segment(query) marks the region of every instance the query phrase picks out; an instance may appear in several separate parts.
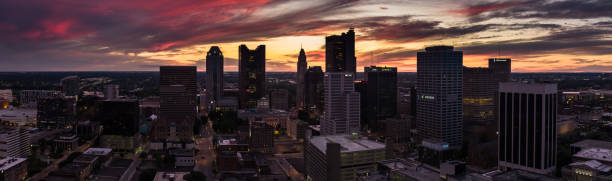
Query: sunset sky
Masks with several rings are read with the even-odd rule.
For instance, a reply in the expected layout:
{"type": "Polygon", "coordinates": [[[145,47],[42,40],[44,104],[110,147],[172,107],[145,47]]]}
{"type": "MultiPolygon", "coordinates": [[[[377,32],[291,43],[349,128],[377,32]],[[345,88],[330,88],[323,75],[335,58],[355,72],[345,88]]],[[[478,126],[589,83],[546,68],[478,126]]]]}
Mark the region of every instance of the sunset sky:
{"type": "Polygon", "coordinates": [[[358,71],[363,71],[363,66],[372,65],[396,66],[401,71],[416,72],[416,52],[430,45],[454,45],[456,49],[464,51],[464,66],[486,66],[486,59],[497,56],[513,58],[513,72],[612,72],[612,0],[538,0],[516,1],[420,0],[241,0],[214,1],[210,0],[0,0],[0,71],[156,71],[160,65],[198,65],[198,71],[204,71],[205,52],[213,45],[219,46],[225,55],[225,71],[237,71],[238,45],[245,44],[251,49],[260,44],[266,44],[266,71],[296,71],[297,56],[301,46],[307,51],[308,66],[324,65],[324,50],[325,36],[345,32],[351,27],[355,27],[358,71]]]}

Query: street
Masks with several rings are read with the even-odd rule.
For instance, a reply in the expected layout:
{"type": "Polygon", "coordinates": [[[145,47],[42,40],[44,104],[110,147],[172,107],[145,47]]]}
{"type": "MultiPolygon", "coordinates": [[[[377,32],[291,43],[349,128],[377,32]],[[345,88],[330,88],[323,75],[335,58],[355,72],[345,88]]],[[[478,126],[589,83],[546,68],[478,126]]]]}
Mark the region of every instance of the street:
{"type": "Polygon", "coordinates": [[[217,180],[216,175],[212,171],[212,164],[216,157],[212,147],[213,147],[212,140],[213,131],[210,123],[205,126],[203,131],[202,136],[196,137],[195,144],[196,149],[200,150],[196,155],[194,159],[195,163],[194,170],[204,173],[206,176],[207,180],[217,180]]]}

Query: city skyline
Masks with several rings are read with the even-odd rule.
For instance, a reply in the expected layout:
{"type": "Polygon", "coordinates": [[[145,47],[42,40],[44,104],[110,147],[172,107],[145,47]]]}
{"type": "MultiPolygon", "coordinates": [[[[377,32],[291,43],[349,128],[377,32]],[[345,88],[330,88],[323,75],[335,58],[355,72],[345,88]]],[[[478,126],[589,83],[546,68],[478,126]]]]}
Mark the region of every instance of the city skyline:
{"type": "Polygon", "coordinates": [[[133,1],[129,2],[109,1],[67,1],[58,2],[36,1],[30,2],[8,1],[0,2],[1,15],[0,22],[0,52],[4,56],[0,62],[0,71],[156,71],[160,65],[197,65],[200,71],[204,71],[206,51],[212,46],[218,46],[225,55],[225,71],[238,72],[238,45],[243,44],[252,47],[264,43],[267,47],[266,72],[294,72],[300,47],[304,47],[310,66],[325,66],[325,37],[346,32],[350,27],[355,28],[357,71],[362,73],[363,67],[372,65],[397,67],[399,72],[416,72],[416,52],[432,45],[452,45],[464,53],[464,65],[470,67],[486,67],[487,59],[494,57],[513,58],[513,72],[612,72],[612,36],[612,2],[606,1],[440,1],[436,2],[420,1],[403,2],[399,1],[280,1],[276,0],[246,1],[167,2],[133,1]]]}

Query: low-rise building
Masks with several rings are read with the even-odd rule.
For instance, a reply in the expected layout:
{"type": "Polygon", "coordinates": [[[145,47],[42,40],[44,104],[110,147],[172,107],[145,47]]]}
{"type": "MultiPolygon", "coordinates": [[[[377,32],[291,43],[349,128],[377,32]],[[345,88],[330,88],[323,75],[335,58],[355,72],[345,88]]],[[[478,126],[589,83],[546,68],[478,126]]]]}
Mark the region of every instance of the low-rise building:
{"type": "Polygon", "coordinates": [[[0,109],[0,124],[2,125],[15,126],[28,126],[33,127],[36,125],[37,115],[37,111],[36,109],[26,108],[18,108],[13,107],[5,109],[0,109]]]}
{"type": "Polygon", "coordinates": [[[189,174],[189,172],[157,172],[153,181],[179,181],[184,180],[184,176],[189,174]]]}
{"type": "MultiPolygon", "coordinates": [[[[564,179],[572,181],[593,180],[612,181],[612,149],[604,148],[602,147],[609,147],[610,145],[605,144],[595,147],[585,148],[581,150],[573,155],[573,160],[574,162],[562,168],[562,174],[564,179]]],[[[591,141],[584,141],[580,144],[572,144],[575,146],[582,146],[589,145],[585,143],[592,143],[597,141],[593,140],[591,141]]]]}
{"type": "Polygon", "coordinates": [[[302,142],[311,134],[310,129],[308,129],[309,124],[305,122],[298,119],[289,119],[287,122],[287,135],[294,139],[299,141],[302,142]]]}
{"type": "Polygon", "coordinates": [[[178,167],[193,167],[195,164],[194,158],[194,154],[193,150],[189,149],[173,149],[175,150],[170,150],[170,155],[174,156],[175,158],[175,166],[178,167]]]}
{"type": "Polygon", "coordinates": [[[28,172],[26,159],[24,158],[7,157],[1,160],[0,161],[0,180],[5,181],[21,180],[25,180],[28,172]]]}
{"type": "Polygon", "coordinates": [[[352,136],[344,135],[331,135],[329,136],[320,136],[312,137],[307,143],[304,154],[305,162],[305,174],[307,179],[316,180],[356,180],[359,175],[377,172],[377,162],[385,159],[385,145],[377,142],[352,136]]]}
{"type": "Polygon", "coordinates": [[[72,134],[73,135],[64,135],[60,136],[54,140],[54,143],[56,151],[61,152],[65,152],[63,151],[69,152],[73,150],[78,147],[78,138],[77,136],[72,134]]]}

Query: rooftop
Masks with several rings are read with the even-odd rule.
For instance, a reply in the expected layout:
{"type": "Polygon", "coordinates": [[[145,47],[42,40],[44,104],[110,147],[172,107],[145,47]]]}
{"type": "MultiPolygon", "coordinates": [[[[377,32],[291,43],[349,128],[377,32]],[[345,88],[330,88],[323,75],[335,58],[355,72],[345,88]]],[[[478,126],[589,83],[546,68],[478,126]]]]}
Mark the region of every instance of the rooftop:
{"type": "Polygon", "coordinates": [[[327,143],[330,142],[339,143],[342,148],[341,152],[345,153],[346,152],[353,152],[371,150],[382,149],[386,148],[384,144],[369,140],[365,139],[361,139],[352,137],[347,135],[332,135],[328,136],[317,136],[310,139],[310,142],[314,145],[321,151],[325,154],[327,143]]]}
{"type": "Polygon", "coordinates": [[[104,156],[109,154],[113,150],[110,148],[88,148],[83,154],[91,155],[104,156]]]}
{"type": "Polygon", "coordinates": [[[574,157],[582,158],[587,159],[602,161],[607,162],[612,162],[612,151],[611,149],[597,148],[587,148],[589,149],[584,149],[574,155],[574,157]]]}
{"type": "Polygon", "coordinates": [[[597,170],[601,172],[605,172],[606,173],[611,171],[612,170],[612,166],[609,166],[601,163],[601,162],[594,160],[588,160],[590,161],[579,162],[575,162],[568,165],[573,166],[586,166],[597,170]]]}
{"type": "Polygon", "coordinates": [[[11,168],[14,166],[19,164],[25,161],[27,159],[23,158],[20,158],[8,157],[1,160],[0,161],[0,172],[2,172],[11,168]]]}
{"type": "Polygon", "coordinates": [[[591,148],[597,148],[612,149],[612,142],[598,140],[586,139],[572,144],[570,146],[574,147],[578,147],[582,149],[591,148]]]}

